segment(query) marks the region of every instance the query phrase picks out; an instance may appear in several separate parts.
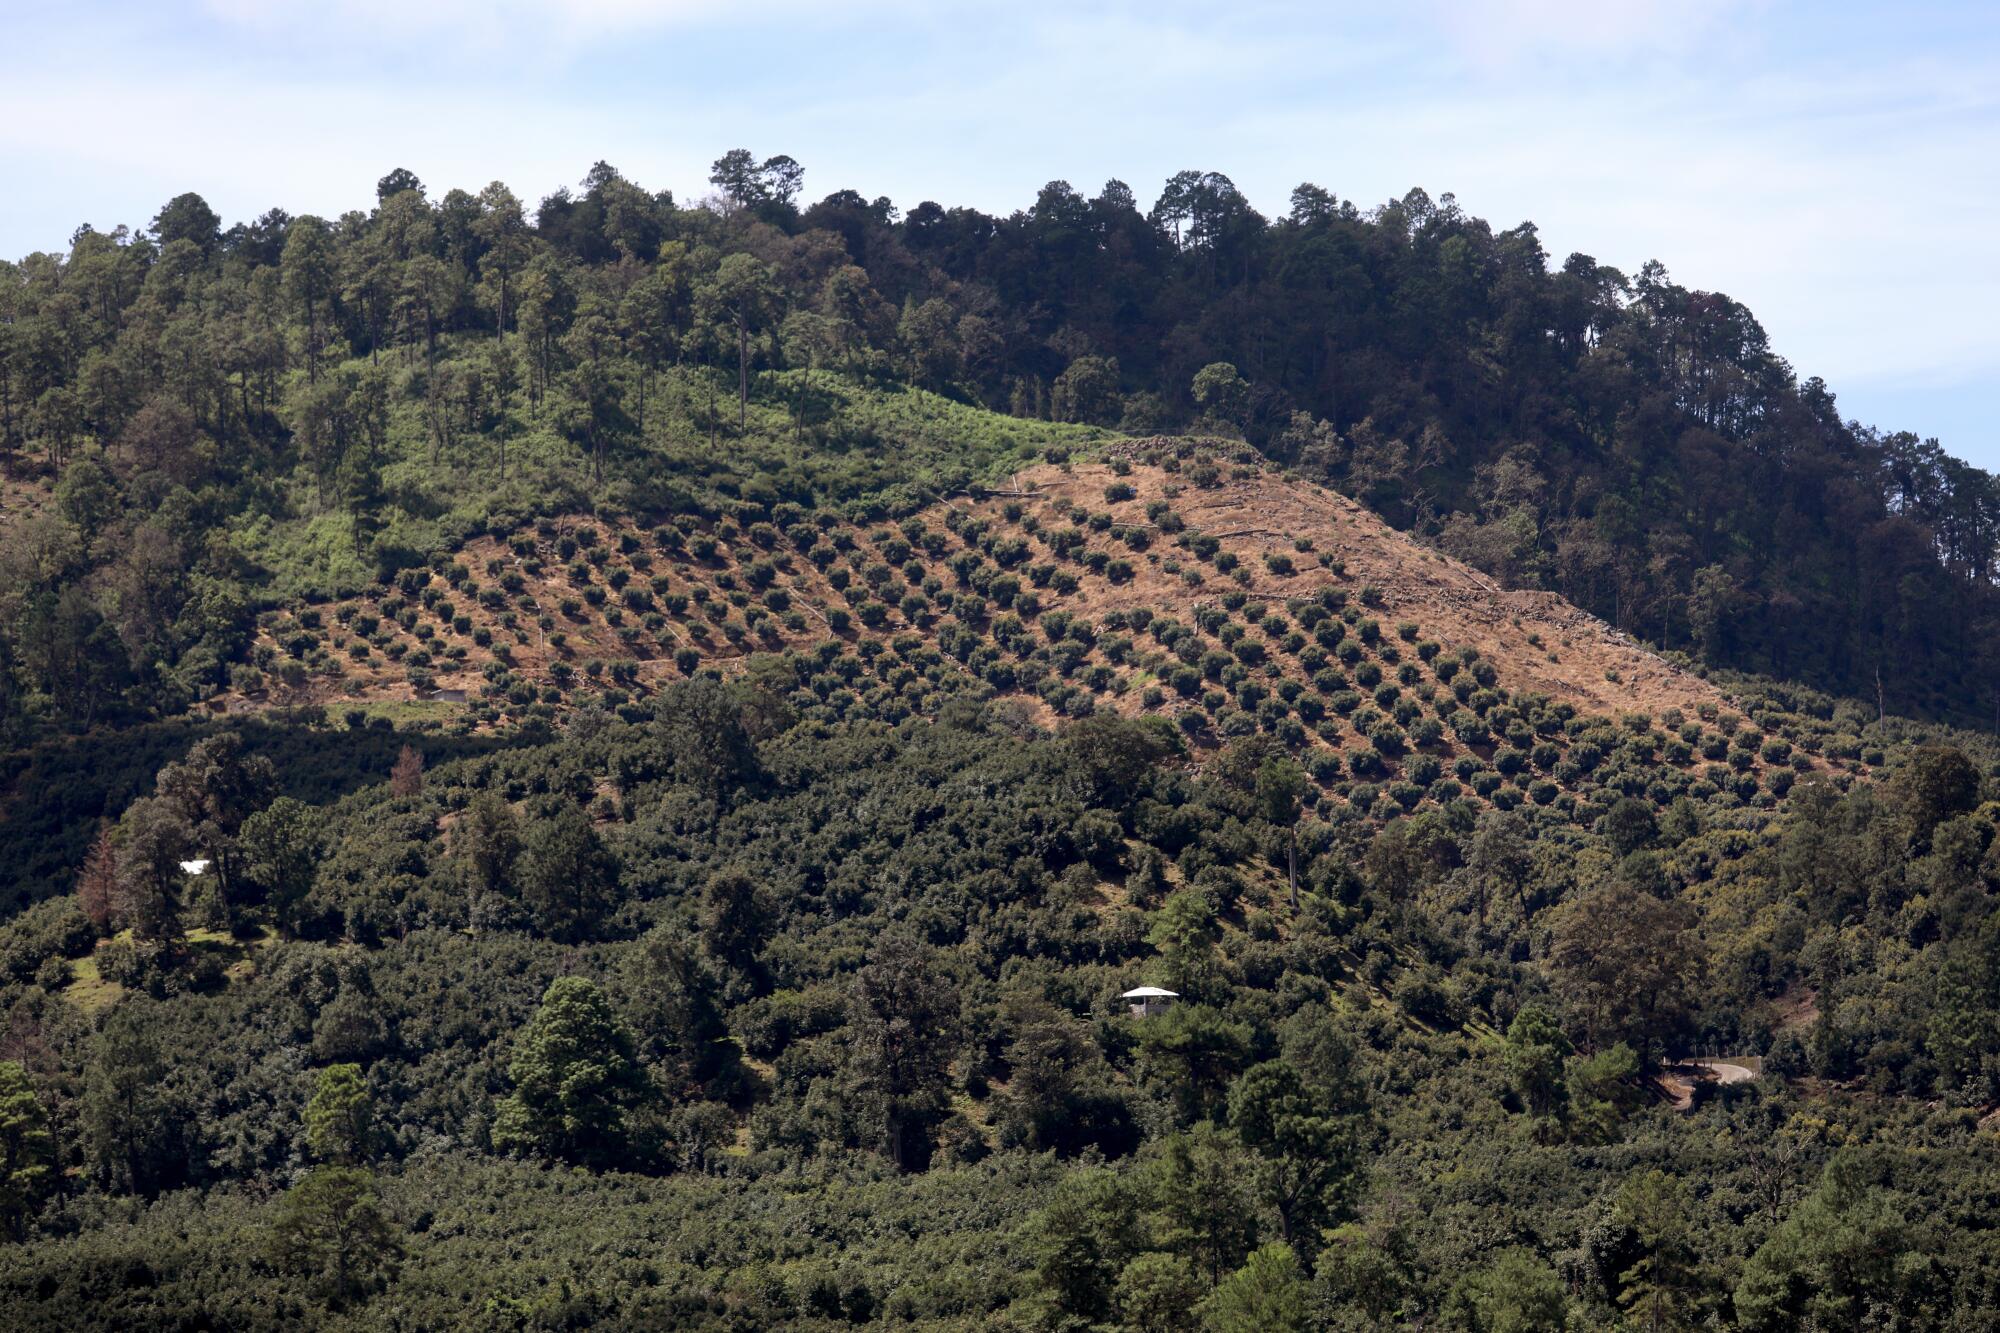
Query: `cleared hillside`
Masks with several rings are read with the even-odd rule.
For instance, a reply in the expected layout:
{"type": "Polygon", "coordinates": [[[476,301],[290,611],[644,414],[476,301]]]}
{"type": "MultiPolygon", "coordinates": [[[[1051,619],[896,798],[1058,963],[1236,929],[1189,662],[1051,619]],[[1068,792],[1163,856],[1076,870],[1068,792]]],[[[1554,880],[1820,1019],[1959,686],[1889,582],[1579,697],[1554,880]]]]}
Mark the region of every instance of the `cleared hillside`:
{"type": "Polygon", "coordinates": [[[760,656],[805,717],[904,719],[969,686],[1016,699],[1042,724],[1103,709],[1170,716],[1200,754],[1239,736],[1266,733],[1295,753],[1322,788],[1366,807],[1473,798],[1502,805],[1609,801],[1606,772],[1662,759],[1675,779],[1650,794],[1776,799],[1818,761],[1784,735],[1762,735],[1719,690],[1549,594],[1503,592],[1474,570],[1420,545],[1337,493],[1253,463],[1223,461],[1182,441],[1136,441],[1107,461],[1035,465],[992,487],[935,502],[902,521],[858,522],[780,505],[768,523],[682,517],[656,527],[592,517],[557,518],[467,543],[454,559],[402,574],[372,595],[265,617],[256,651],[266,688],[214,701],[223,710],[312,702],[332,710],[416,708],[483,729],[592,701],[616,708],[711,666],[733,674],[760,656]]]}

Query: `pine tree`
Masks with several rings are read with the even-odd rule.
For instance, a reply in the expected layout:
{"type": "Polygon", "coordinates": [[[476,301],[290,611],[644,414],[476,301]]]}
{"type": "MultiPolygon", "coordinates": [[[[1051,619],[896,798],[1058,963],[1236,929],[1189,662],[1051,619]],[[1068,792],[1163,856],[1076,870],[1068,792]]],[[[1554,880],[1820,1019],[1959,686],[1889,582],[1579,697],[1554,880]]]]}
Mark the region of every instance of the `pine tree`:
{"type": "Polygon", "coordinates": [[[955,993],[937,969],[934,954],[912,937],[901,933],[889,936],[857,975],[850,1007],[851,1071],[858,1098],[880,1125],[882,1150],[900,1170],[923,1165],[916,1150],[916,1135],[939,1116],[946,1103],[948,1063],[957,1045],[959,1011],[955,993]]]}
{"type": "Polygon", "coordinates": [[[1256,1241],[1255,1211],[1247,1190],[1246,1165],[1232,1136],[1205,1122],[1186,1133],[1175,1135],[1165,1143],[1158,1166],[1157,1199],[1165,1223],[1159,1238],[1167,1247],[1187,1257],[1211,1291],[1224,1275],[1241,1263],[1256,1241]]]}
{"type": "Polygon", "coordinates": [[[270,1239],[271,1257],[279,1266],[312,1277],[327,1302],[341,1308],[363,1294],[377,1280],[392,1271],[402,1251],[394,1224],[378,1203],[373,1173],[356,1167],[332,1165],[318,1167],[283,1197],[270,1239]]]}
{"type": "Polygon", "coordinates": [[[1639,1328],[1655,1333],[1665,1329],[1686,1327],[1687,1306],[1696,1284],[1689,1218],[1690,1200],[1685,1182],[1656,1168],[1628,1177],[1614,1203],[1613,1220],[1631,1230],[1639,1255],[1619,1277],[1618,1301],[1639,1328]]]}
{"type": "Polygon", "coordinates": [[[538,822],[528,832],[519,869],[521,898],[545,936],[571,942],[585,937],[616,902],[617,864],[581,810],[567,803],[552,818],[538,822]]]}
{"type": "Polygon", "coordinates": [[[0,1061],[0,1220],[15,1239],[21,1235],[29,1216],[54,1181],[54,1142],[47,1117],[24,1067],[17,1061],[0,1061]]]}
{"type": "Polygon", "coordinates": [[[99,935],[108,934],[119,894],[117,855],[109,827],[100,829],[78,877],[77,892],[79,906],[99,935]]]}

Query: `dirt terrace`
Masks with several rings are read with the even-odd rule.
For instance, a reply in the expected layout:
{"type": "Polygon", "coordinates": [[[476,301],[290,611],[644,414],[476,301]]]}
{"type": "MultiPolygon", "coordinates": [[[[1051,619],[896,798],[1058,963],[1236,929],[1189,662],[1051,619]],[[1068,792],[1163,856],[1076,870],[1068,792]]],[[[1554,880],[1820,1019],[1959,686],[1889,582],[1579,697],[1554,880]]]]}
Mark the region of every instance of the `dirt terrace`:
{"type": "MultiPolygon", "coordinates": [[[[1379,589],[1382,622],[1415,621],[1425,635],[1453,649],[1470,646],[1495,663],[1509,688],[1569,701],[1581,712],[1604,714],[1731,707],[1725,694],[1646,650],[1632,638],[1550,592],[1504,590],[1479,571],[1417,542],[1349,498],[1322,486],[1261,472],[1250,478],[1221,480],[1212,490],[1187,484],[1187,477],[1139,466],[1120,479],[1109,466],[1037,467],[1015,475],[1004,488],[1048,503],[1060,499],[1102,509],[1104,486],[1120,480],[1134,487],[1136,498],[1109,508],[1136,517],[1178,484],[1171,506],[1190,527],[1217,538],[1238,554],[1252,575],[1248,592],[1267,600],[1311,595],[1324,587],[1379,589]],[[1289,577],[1270,573],[1261,559],[1266,551],[1291,555],[1298,571],[1289,577]],[[1317,564],[1320,553],[1331,553],[1343,577],[1317,564]],[[1310,554],[1293,550],[1299,537],[1312,542],[1310,554]]],[[[1150,563],[1126,586],[1088,585],[1087,614],[1143,606],[1169,612],[1215,598],[1221,587],[1194,590],[1150,563]]],[[[973,507],[992,511],[996,501],[973,507]]]]}

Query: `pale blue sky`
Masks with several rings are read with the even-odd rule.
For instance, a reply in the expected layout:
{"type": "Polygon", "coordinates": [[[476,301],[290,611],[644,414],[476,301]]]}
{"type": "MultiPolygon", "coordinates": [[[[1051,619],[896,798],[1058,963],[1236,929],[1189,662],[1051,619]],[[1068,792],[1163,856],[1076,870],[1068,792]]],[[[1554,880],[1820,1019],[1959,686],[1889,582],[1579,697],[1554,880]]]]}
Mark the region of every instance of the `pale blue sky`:
{"type": "Polygon", "coordinates": [[[1504,226],[1532,218],[1555,257],[1580,249],[1630,271],[1657,256],[1683,284],[1724,291],[1750,305],[1800,373],[1825,376],[1852,417],[1939,436],[1952,452],[2000,470],[2000,277],[1988,255],[2000,230],[2000,8],[1989,4],[1808,4],[1761,0],[1412,0],[1401,4],[949,3],[771,0],[82,0],[62,5],[0,0],[0,254],[60,247],[78,223],[143,225],[171,194],[194,188],[232,222],[277,204],[295,213],[362,207],[387,168],[408,165],[436,190],[502,179],[532,200],[605,158],[646,186],[698,197],[711,159],[737,145],[802,160],[809,199],[844,186],[910,206],[926,198],[1007,212],[1058,176],[1088,191],[1116,175],[1149,202],[1166,176],[1183,167],[1224,171],[1266,212],[1282,212],[1291,186],[1308,179],[1367,206],[1420,185],[1504,226]]]}

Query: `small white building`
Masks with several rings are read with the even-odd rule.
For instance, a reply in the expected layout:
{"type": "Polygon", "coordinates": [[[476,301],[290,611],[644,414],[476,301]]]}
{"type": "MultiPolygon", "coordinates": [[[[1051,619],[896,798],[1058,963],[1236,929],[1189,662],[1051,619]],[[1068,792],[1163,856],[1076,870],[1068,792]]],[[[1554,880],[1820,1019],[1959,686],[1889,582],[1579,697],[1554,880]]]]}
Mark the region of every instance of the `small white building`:
{"type": "Polygon", "coordinates": [[[1140,986],[1124,992],[1120,998],[1127,1002],[1133,1017],[1141,1018],[1153,1016],[1171,1007],[1179,997],[1176,992],[1153,986],[1140,986]]]}
{"type": "Polygon", "coordinates": [[[191,876],[200,876],[206,873],[210,863],[207,858],[181,861],[179,866],[184,873],[191,876]]]}

